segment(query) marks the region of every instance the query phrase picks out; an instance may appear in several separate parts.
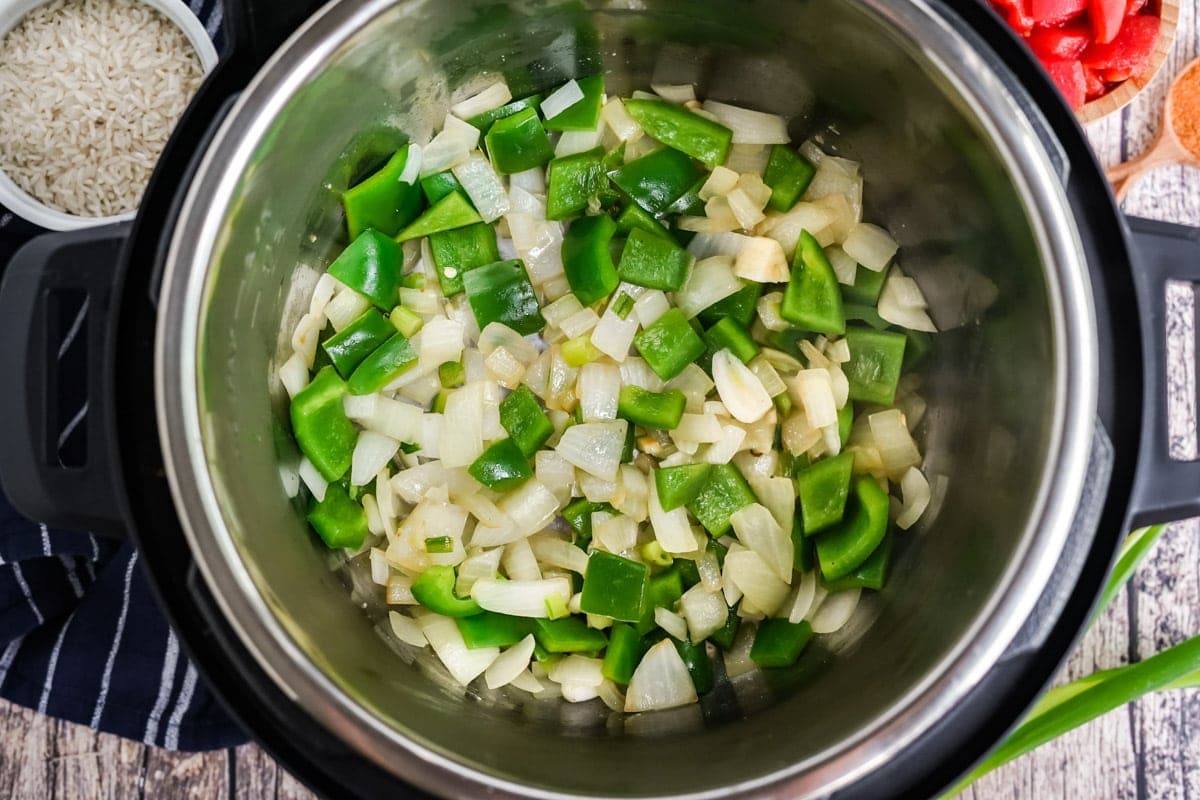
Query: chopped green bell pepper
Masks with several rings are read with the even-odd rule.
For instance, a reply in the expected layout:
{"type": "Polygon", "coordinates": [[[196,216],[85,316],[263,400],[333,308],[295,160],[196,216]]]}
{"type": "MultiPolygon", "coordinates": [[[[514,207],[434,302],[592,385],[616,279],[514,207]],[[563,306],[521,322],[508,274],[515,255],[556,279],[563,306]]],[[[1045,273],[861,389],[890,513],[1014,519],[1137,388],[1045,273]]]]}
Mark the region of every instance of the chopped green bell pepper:
{"type": "Polygon", "coordinates": [[[348,381],[348,387],[352,395],[370,394],[378,391],[417,363],[417,356],[408,338],[397,331],[382,345],[365,358],[354,371],[348,381]]]}
{"type": "Polygon", "coordinates": [[[481,222],[460,228],[433,233],[429,237],[429,245],[440,286],[446,298],[463,292],[462,274],[472,269],[499,261],[500,257],[494,226],[481,222]]]}
{"type": "Polygon", "coordinates": [[[367,522],[366,514],[361,504],[352,499],[342,486],[332,482],[327,487],[324,499],[318,502],[313,498],[310,503],[307,520],[329,549],[346,548],[360,548],[369,532],[367,522]]]}
{"type": "Polygon", "coordinates": [[[749,329],[753,323],[757,310],[757,304],[763,290],[763,284],[755,282],[745,282],[743,288],[701,311],[697,317],[703,325],[712,325],[725,318],[732,318],[745,328],[749,329]]]}
{"type": "Polygon", "coordinates": [[[504,105],[465,120],[485,134],[494,122],[514,115],[527,109],[539,110],[543,97],[539,94],[535,94],[512,101],[504,105]]]}
{"type": "Polygon", "coordinates": [[[292,399],[290,413],[293,432],[300,449],[328,482],[339,481],[350,467],[353,450],[357,441],[358,431],[354,424],[346,417],[343,406],[343,399],[347,392],[347,386],[332,366],[321,368],[307,386],[292,399]]]}
{"type": "Polygon", "coordinates": [[[562,247],[562,259],[565,273],[574,294],[582,305],[588,306],[608,296],[618,285],[619,279],[610,251],[610,243],[616,231],[616,224],[606,215],[581,218],[573,222],[564,236],[562,247]]]}
{"type": "Polygon", "coordinates": [[[687,191],[695,182],[700,172],[688,156],[672,148],[664,148],[630,162],[608,173],[608,177],[639,206],[652,215],[661,216],[672,203],[687,191]]]}
{"type": "Polygon", "coordinates": [[[780,315],[786,320],[803,329],[828,334],[841,334],[845,332],[845,320],[843,312],[841,291],[835,274],[822,248],[815,238],[806,231],[802,231],[796,250],[790,278],[780,308],[780,315]]]}
{"type": "Polygon", "coordinates": [[[751,336],[750,332],[740,323],[731,317],[725,317],[709,328],[705,333],[704,338],[708,345],[709,350],[714,353],[727,348],[741,361],[746,364],[760,352],[760,348],[751,336]]]}
{"type": "Polygon", "coordinates": [[[625,204],[623,208],[616,218],[618,230],[628,235],[635,230],[641,230],[672,242],[676,241],[670,231],[654,217],[635,203],[630,202],[625,204]]]}
{"type": "Polygon", "coordinates": [[[765,668],[780,668],[789,667],[795,664],[813,634],[810,622],[804,621],[794,624],[785,619],[767,619],[759,625],[751,648],[750,657],[758,666],[765,668]]]}
{"type": "Polygon", "coordinates": [[[693,501],[687,504],[688,509],[714,538],[724,535],[731,527],[730,518],[737,510],[758,501],[745,479],[735,466],[728,464],[712,465],[707,481],[693,501]]]}
{"type": "Polygon", "coordinates": [[[862,321],[875,330],[882,331],[889,328],[889,323],[881,318],[874,305],[843,303],[843,313],[847,321],[862,321]]]}
{"type": "Polygon", "coordinates": [[[592,538],[592,514],[599,511],[613,512],[612,506],[607,503],[594,503],[580,497],[568,504],[560,513],[577,534],[576,543],[586,550],[586,546],[592,538]]]}
{"type": "Polygon", "coordinates": [[[854,412],[852,403],[848,402],[841,408],[837,411],[839,439],[843,448],[847,445],[853,426],[854,412]]]}
{"type": "Polygon", "coordinates": [[[708,180],[708,174],[704,173],[681,195],[674,200],[666,209],[666,214],[670,216],[704,216],[706,209],[706,201],[700,198],[699,192],[708,180]]]}
{"type": "Polygon", "coordinates": [[[453,618],[469,617],[482,613],[483,610],[473,598],[459,598],[455,593],[456,574],[453,566],[443,565],[434,565],[429,567],[416,578],[411,589],[413,596],[420,604],[436,613],[453,618]]]}
{"type": "Polygon", "coordinates": [[[618,273],[621,279],[636,285],[673,292],[679,290],[685,283],[694,259],[691,254],[673,242],[670,238],[640,229],[636,229],[630,232],[619,262],[618,273]]]}
{"type": "Polygon", "coordinates": [[[776,144],[772,148],[763,177],[764,183],[773,190],[767,205],[769,209],[782,212],[790,210],[805,191],[815,175],[816,169],[809,161],[786,145],[776,144]]]}
{"type": "Polygon", "coordinates": [[[611,306],[614,314],[623,320],[628,318],[629,314],[632,313],[635,303],[634,299],[628,293],[622,292],[613,302],[611,306]]]}
{"type": "Polygon", "coordinates": [[[845,304],[861,304],[873,306],[877,304],[889,267],[877,272],[859,266],[856,270],[854,283],[850,285],[842,284],[841,289],[845,304]]]}
{"type": "Polygon", "coordinates": [[[735,608],[729,608],[728,615],[726,621],[723,627],[709,636],[709,640],[723,649],[727,651],[731,648],[736,637],[741,620],[737,613],[735,608]]]}
{"type": "Polygon", "coordinates": [[[607,616],[620,621],[637,622],[642,618],[645,608],[649,568],[644,564],[602,551],[594,551],[589,558],[583,586],[580,607],[586,613],[607,616]]]}
{"type": "Polygon", "coordinates": [[[468,473],[481,484],[496,491],[509,491],[533,477],[533,471],[527,457],[513,439],[506,437],[491,444],[483,452],[468,468],[468,473]]]}
{"type": "Polygon", "coordinates": [[[696,562],[686,558],[680,558],[673,561],[679,573],[683,585],[685,589],[689,589],[700,582],[700,578],[696,562]]]}
{"type": "Polygon", "coordinates": [[[654,471],[655,487],[660,504],[665,512],[687,505],[695,500],[707,484],[712,465],[706,464],[690,464],[658,469],[654,471]]]}
{"type": "Polygon", "coordinates": [[[732,141],[732,131],[723,125],[694,113],[688,109],[663,100],[651,99],[631,99],[624,102],[628,112],[651,137],[702,162],[710,168],[720,165],[726,160],[732,141]]]}
{"type": "Polygon", "coordinates": [[[388,311],[396,304],[401,280],[402,253],[394,241],[379,231],[368,229],[355,238],[331,264],[328,271],[338,281],[367,298],[381,310],[388,311]]]}
{"type": "Polygon", "coordinates": [[[642,427],[670,430],[678,426],[687,404],[684,393],[674,390],[659,392],[652,392],[633,385],[625,385],[620,389],[618,403],[618,416],[642,427]]]}
{"type": "Polygon", "coordinates": [[[553,424],[542,409],[529,387],[523,384],[501,401],[499,408],[500,421],[502,426],[524,455],[531,458],[554,433],[553,424]]]}
{"type": "Polygon", "coordinates": [[[545,325],[533,287],[521,260],[514,259],[494,263],[474,268],[463,274],[464,289],[480,329],[493,322],[500,322],[522,335],[540,332],[545,325]]]}
{"type": "Polygon", "coordinates": [[[574,615],[554,620],[536,619],[534,634],[537,643],[550,653],[599,652],[606,647],[608,640],[601,631],[588,627],[582,618],[574,615]]]}
{"type": "Polygon", "coordinates": [[[657,627],[654,617],[654,610],[659,607],[673,610],[683,594],[683,585],[680,573],[675,566],[660,573],[651,576],[647,585],[645,609],[641,618],[637,623],[637,630],[640,635],[645,635],[657,627]]]}
{"type": "Polygon", "coordinates": [[[905,372],[918,368],[933,347],[933,337],[927,332],[906,329],[904,332],[907,342],[902,368],[905,372]]]}
{"type": "Polygon", "coordinates": [[[535,629],[531,619],[486,611],[476,615],[457,618],[456,623],[467,647],[473,649],[492,647],[510,647],[520,642],[535,629]]]}
{"type": "Polygon", "coordinates": [[[544,127],[548,130],[562,131],[579,130],[594,130],[599,121],[603,96],[605,91],[605,83],[602,75],[575,79],[583,94],[583,98],[551,118],[546,119],[544,127]]]}
{"type": "Polygon", "coordinates": [[[622,685],[628,684],[644,653],[641,637],[632,625],[619,622],[613,625],[609,633],[609,639],[602,666],[602,674],[609,680],[622,685]]]}
{"type": "Polygon", "coordinates": [[[369,309],[340,331],[324,341],[322,347],[339,373],[345,378],[349,377],[360,363],[395,333],[395,329],[388,319],[373,308],[369,309]]]}
{"type": "Polygon", "coordinates": [[[656,374],[663,380],[669,380],[675,377],[705,352],[705,344],[679,309],[671,308],[651,325],[635,336],[634,343],[642,357],[656,374]]]}
{"type": "Polygon", "coordinates": [[[569,340],[562,344],[562,355],[567,364],[572,367],[579,367],[597,360],[604,354],[592,344],[588,333],[569,340]]]}
{"type": "Polygon", "coordinates": [[[703,642],[694,644],[689,641],[668,637],[686,666],[696,691],[699,694],[704,694],[711,690],[714,682],[712,665],[703,642]]]}
{"type": "Polygon", "coordinates": [[[793,523],[790,537],[793,545],[793,566],[796,571],[805,572],[812,570],[815,565],[815,556],[812,537],[805,537],[801,515],[798,510],[793,516],[793,523]]]}
{"type": "Polygon", "coordinates": [[[542,166],[553,158],[554,151],[536,111],[530,107],[511,115],[495,121],[488,130],[484,138],[487,151],[494,167],[500,174],[511,174],[542,166]]]}
{"type": "Polygon", "coordinates": [[[448,195],[457,192],[469,201],[464,188],[450,170],[433,174],[420,179],[421,188],[429,204],[435,204],[448,195]]]}
{"type": "Polygon", "coordinates": [[[601,146],[591,150],[553,159],[549,164],[546,217],[551,220],[563,220],[577,215],[587,210],[590,200],[599,196],[608,184],[605,165],[605,152],[601,146]]]}
{"type": "Polygon", "coordinates": [[[444,389],[452,389],[462,387],[465,383],[465,369],[461,361],[445,362],[439,366],[438,371],[439,382],[444,389]]]}
{"type": "Polygon", "coordinates": [[[885,585],[890,566],[891,555],[895,536],[888,532],[880,544],[858,568],[844,577],[830,581],[822,579],[822,586],[829,592],[841,591],[855,588],[879,590],[885,585]]]}
{"type": "Polygon", "coordinates": [[[862,328],[852,327],[845,332],[850,352],[850,360],[842,366],[849,384],[849,399],[887,405],[893,404],[898,381],[901,373],[907,339],[904,334],[888,331],[876,331],[862,328]]]}
{"type": "Polygon", "coordinates": [[[805,535],[811,535],[827,529],[842,521],[850,488],[854,458],[853,453],[843,452],[837,456],[820,460],[798,471],[795,476],[801,517],[805,535]]]}
{"type": "Polygon", "coordinates": [[[396,236],[396,241],[400,242],[423,237],[443,231],[451,230],[482,222],[480,215],[465,196],[457,192],[451,192],[438,201],[396,236]]]}
{"type": "Polygon", "coordinates": [[[410,146],[405,145],[377,172],[343,193],[343,204],[345,209],[349,236],[353,240],[369,227],[389,237],[393,236],[419,214],[422,204],[420,188],[414,183],[399,181],[407,162],[410,146]]]}
{"type": "Polygon", "coordinates": [[[866,561],[882,541],[887,532],[889,523],[889,496],[872,476],[859,476],[853,482],[854,499],[849,515],[834,528],[818,536],[816,540],[817,556],[822,575],[826,580],[833,581],[849,575],[866,561]]]}

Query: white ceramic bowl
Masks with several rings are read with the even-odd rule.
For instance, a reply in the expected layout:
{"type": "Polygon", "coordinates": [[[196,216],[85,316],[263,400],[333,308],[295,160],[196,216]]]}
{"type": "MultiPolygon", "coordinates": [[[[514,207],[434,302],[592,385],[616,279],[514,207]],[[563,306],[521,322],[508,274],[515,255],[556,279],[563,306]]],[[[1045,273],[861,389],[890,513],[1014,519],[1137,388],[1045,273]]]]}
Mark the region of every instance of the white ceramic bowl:
{"type": "MultiPolygon", "coordinates": [[[[132,219],[137,211],[132,211],[117,215],[98,217],[88,217],[71,214],[51,208],[17,186],[4,172],[0,169],[0,205],[26,220],[45,228],[62,231],[79,229],[132,219]]],[[[182,0],[139,0],[161,13],[180,28],[197,53],[203,71],[206,75],[217,63],[217,53],[203,25],[182,0]]],[[[31,11],[50,0],[0,0],[0,40],[31,11]]]]}

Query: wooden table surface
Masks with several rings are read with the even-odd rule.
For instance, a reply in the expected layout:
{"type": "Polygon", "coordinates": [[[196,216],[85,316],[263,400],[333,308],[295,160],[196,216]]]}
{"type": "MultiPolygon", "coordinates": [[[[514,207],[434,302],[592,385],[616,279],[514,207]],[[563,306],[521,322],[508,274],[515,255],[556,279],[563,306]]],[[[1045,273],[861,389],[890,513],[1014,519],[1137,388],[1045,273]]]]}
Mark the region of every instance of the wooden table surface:
{"type": "MultiPolygon", "coordinates": [[[[52,719],[0,701],[0,797],[27,798],[247,798],[311,798],[312,794],[254,745],[206,753],[172,753],[52,719]]],[[[1200,689],[1158,695],[1113,712],[984,778],[964,793],[963,798],[1078,798],[1082,800],[1200,798],[1200,689]]],[[[1173,524],[1129,585],[1089,631],[1061,674],[1062,681],[1145,658],[1200,631],[1200,520],[1173,524]]],[[[1156,81],[1126,111],[1090,126],[1088,133],[1103,163],[1111,166],[1147,147],[1158,125],[1169,79],[1198,54],[1199,39],[1194,19],[1200,0],[1183,0],[1176,48],[1156,81]]],[[[1184,168],[1163,168],[1149,175],[1130,194],[1124,206],[1131,214],[1200,226],[1200,174],[1184,168]]],[[[1195,409],[1187,398],[1176,398],[1178,430],[1195,431],[1195,409]]],[[[1183,455],[1195,456],[1195,437],[1181,436],[1183,455]]],[[[1189,345],[1181,353],[1180,370],[1194,364],[1189,345]]],[[[1179,301],[1190,304],[1190,292],[1179,301]]]]}

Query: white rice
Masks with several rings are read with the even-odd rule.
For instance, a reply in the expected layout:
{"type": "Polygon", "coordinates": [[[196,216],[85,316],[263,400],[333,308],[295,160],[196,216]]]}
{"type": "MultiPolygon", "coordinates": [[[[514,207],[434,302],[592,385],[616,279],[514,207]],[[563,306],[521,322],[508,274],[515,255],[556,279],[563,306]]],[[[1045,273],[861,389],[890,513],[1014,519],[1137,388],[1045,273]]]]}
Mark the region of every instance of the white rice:
{"type": "Polygon", "coordinates": [[[56,0],[31,11],[0,43],[0,168],[21,188],[52,208],[81,216],[109,216],[136,208],[157,159],[177,120],[202,81],[202,68],[195,50],[180,29],[156,11],[135,0],[56,0]]]}

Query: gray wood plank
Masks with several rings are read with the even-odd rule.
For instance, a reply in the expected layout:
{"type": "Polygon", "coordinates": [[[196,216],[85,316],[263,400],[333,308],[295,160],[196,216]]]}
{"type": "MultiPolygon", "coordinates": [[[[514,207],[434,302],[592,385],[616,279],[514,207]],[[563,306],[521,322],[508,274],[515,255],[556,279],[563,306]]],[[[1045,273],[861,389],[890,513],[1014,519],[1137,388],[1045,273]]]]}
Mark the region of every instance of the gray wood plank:
{"type": "Polygon", "coordinates": [[[0,796],[16,798],[31,798],[50,797],[54,795],[53,773],[50,767],[50,757],[53,750],[57,723],[35,712],[0,701],[0,742],[4,742],[0,754],[0,796]]]}
{"type": "Polygon", "coordinates": [[[235,800],[258,800],[277,796],[279,775],[283,772],[269,756],[254,744],[248,744],[235,749],[234,790],[235,800]]]}
{"type": "Polygon", "coordinates": [[[171,800],[194,798],[198,800],[210,800],[227,797],[229,793],[228,755],[225,750],[196,753],[179,753],[148,747],[145,768],[144,797],[171,800]]]}
{"type": "Polygon", "coordinates": [[[57,735],[54,754],[50,762],[55,796],[67,798],[96,798],[106,800],[123,800],[139,796],[142,789],[147,748],[140,743],[97,732],[82,725],[60,722],[55,724],[57,735]]]}

